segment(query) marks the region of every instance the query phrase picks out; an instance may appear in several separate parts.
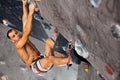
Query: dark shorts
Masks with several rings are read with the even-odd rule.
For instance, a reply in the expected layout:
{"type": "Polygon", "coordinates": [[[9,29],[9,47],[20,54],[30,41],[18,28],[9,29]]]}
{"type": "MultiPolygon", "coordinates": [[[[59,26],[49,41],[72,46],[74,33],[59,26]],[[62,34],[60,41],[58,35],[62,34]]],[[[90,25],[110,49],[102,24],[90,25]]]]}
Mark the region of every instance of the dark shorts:
{"type": "MultiPolygon", "coordinates": [[[[59,36],[57,38],[53,49],[55,50],[53,51],[59,52],[65,56],[66,57],[68,57],[67,48],[68,50],[68,45],[69,41],[66,39],[65,39],[63,35],[59,34],[59,36]]],[[[89,62],[87,60],[82,57],[78,55],[74,48],[72,48],[71,51],[71,59],[74,63],[79,64],[82,62],[80,61],[89,62]]]]}

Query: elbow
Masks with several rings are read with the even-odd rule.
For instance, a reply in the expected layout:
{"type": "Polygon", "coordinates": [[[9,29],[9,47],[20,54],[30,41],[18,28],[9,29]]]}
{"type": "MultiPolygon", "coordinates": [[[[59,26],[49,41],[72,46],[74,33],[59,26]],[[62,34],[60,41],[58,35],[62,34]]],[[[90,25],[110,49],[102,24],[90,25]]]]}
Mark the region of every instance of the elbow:
{"type": "Polygon", "coordinates": [[[18,49],[20,49],[24,46],[18,45],[16,45],[17,50],[18,49]]]}
{"type": "Polygon", "coordinates": [[[31,66],[31,62],[28,61],[30,60],[25,60],[24,62],[29,68],[31,66]]]}
{"type": "Polygon", "coordinates": [[[26,61],[26,64],[29,68],[31,66],[32,62],[28,61],[26,61]]]}
{"type": "Polygon", "coordinates": [[[29,67],[31,66],[31,63],[30,64],[29,62],[25,64],[29,67]]]}
{"type": "Polygon", "coordinates": [[[27,30],[23,33],[23,35],[26,34],[24,35],[29,36],[31,31],[27,31],[27,30]]]}
{"type": "Polygon", "coordinates": [[[48,61],[51,63],[55,60],[53,58],[55,57],[51,56],[47,56],[48,61]]]}

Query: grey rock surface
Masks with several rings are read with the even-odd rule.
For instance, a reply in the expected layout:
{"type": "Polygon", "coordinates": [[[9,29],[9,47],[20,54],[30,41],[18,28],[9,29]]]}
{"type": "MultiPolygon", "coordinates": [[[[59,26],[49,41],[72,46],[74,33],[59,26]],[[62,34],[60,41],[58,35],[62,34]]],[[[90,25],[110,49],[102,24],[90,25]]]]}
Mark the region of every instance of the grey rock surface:
{"type": "MultiPolygon", "coordinates": [[[[115,24],[120,24],[120,4],[119,6],[120,2],[119,0],[102,0],[101,5],[100,3],[99,7],[95,8],[91,5],[90,0],[40,0],[42,1],[38,3],[41,10],[41,14],[49,20],[54,26],[58,28],[58,29],[68,40],[72,39],[74,42],[77,38],[81,40],[83,44],[87,49],[90,54],[90,56],[88,59],[90,62],[92,66],[90,68],[90,72],[87,74],[84,73],[83,68],[84,65],[82,64],[78,67],[79,66],[75,65],[68,71],[66,71],[66,67],[56,67],[51,70],[46,76],[41,78],[35,75],[28,70],[24,72],[20,70],[19,65],[24,65],[17,54],[16,53],[13,46],[5,36],[7,28],[2,25],[0,27],[0,60],[4,64],[0,65],[0,71],[6,75],[8,76],[8,80],[33,80],[38,78],[38,80],[60,80],[62,77],[62,80],[103,80],[98,76],[97,72],[99,72],[105,79],[106,80],[119,80],[120,78],[120,41],[113,36],[111,30],[112,25],[115,24]],[[105,64],[109,64],[113,71],[113,75],[112,76],[107,73],[105,69],[105,64]],[[70,77],[65,77],[68,76],[70,77]]],[[[9,1],[5,0],[1,0],[0,3],[1,8],[0,9],[0,20],[2,20],[2,18],[6,18],[16,25],[21,26],[22,6],[21,2],[16,0],[16,1],[9,0],[9,1]]],[[[35,39],[31,38],[31,39],[34,43],[40,50],[44,50],[42,46],[40,45],[44,45],[43,43],[35,39]]]]}

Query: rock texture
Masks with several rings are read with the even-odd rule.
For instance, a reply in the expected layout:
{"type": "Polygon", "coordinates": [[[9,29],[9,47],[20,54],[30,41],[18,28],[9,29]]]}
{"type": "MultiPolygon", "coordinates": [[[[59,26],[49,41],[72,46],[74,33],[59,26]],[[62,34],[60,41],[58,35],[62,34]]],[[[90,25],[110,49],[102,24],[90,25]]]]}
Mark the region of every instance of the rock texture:
{"type": "MultiPolygon", "coordinates": [[[[90,56],[88,59],[93,67],[93,72],[91,72],[91,75],[97,75],[97,70],[105,79],[106,80],[119,80],[120,76],[120,48],[120,41],[113,36],[111,30],[112,25],[117,24],[119,25],[120,21],[120,4],[119,6],[120,2],[119,0],[103,0],[98,8],[95,8],[91,5],[90,0],[40,0],[42,1],[38,2],[39,7],[41,10],[41,14],[49,20],[54,26],[58,28],[58,29],[68,40],[72,39],[74,42],[76,39],[80,39],[89,52],[90,56]],[[112,68],[113,74],[114,75],[110,75],[106,72],[105,67],[106,64],[110,64],[108,65],[112,68]]],[[[1,19],[6,18],[16,25],[21,26],[22,6],[21,2],[18,0],[15,1],[11,0],[1,0],[0,3],[0,12],[0,20],[3,20],[1,19]]],[[[0,51],[1,54],[4,55],[4,53],[8,54],[8,52],[13,53],[14,52],[12,47],[10,46],[12,45],[7,44],[7,39],[2,39],[3,34],[5,34],[3,31],[0,35],[1,35],[0,39],[0,43],[1,42],[5,44],[1,44],[0,51]],[[7,48],[7,50],[2,48],[5,45],[7,45],[12,48],[7,48]],[[11,52],[12,49],[13,52],[11,52]]],[[[81,76],[81,69],[78,69],[78,80],[80,79],[81,80],[87,79],[88,80],[96,80],[96,78],[84,78],[88,76],[81,76]]],[[[0,28],[0,32],[5,30],[0,28]]],[[[14,65],[19,65],[22,63],[17,63],[14,65]]],[[[14,57],[12,58],[9,54],[9,58],[13,59],[14,57]]],[[[0,66],[0,71],[3,70],[0,66]]],[[[5,62],[9,63],[11,60],[5,62]]],[[[16,76],[22,75],[22,73],[21,73],[18,75],[16,76]]],[[[5,65],[7,66],[5,67],[11,67],[9,66],[5,65]]],[[[67,80],[71,80],[69,79],[64,79],[67,80]]],[[[58,80],[60,79],[54,78],[58,80]]],[[[81,68],[80,65],[79,68],[81,68]]],[[[77,79],[76,77],[75,80],[77,79]]]]}

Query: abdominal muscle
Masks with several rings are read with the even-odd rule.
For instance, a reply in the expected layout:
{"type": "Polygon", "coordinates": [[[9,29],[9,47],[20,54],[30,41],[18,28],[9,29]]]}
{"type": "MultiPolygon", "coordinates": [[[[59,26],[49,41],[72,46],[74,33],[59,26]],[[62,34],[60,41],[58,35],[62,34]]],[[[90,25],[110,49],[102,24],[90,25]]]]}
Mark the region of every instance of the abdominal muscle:
{"type": "Polygon", "coordinates": [[[28,55],[28,56],[33,55],[33,58],[34,60],[39,57],[39,55],[38,51],[37,51],[33,48],[31,48],[33,47],[28,44],[26,44],[25,49],[28,55]]]}

